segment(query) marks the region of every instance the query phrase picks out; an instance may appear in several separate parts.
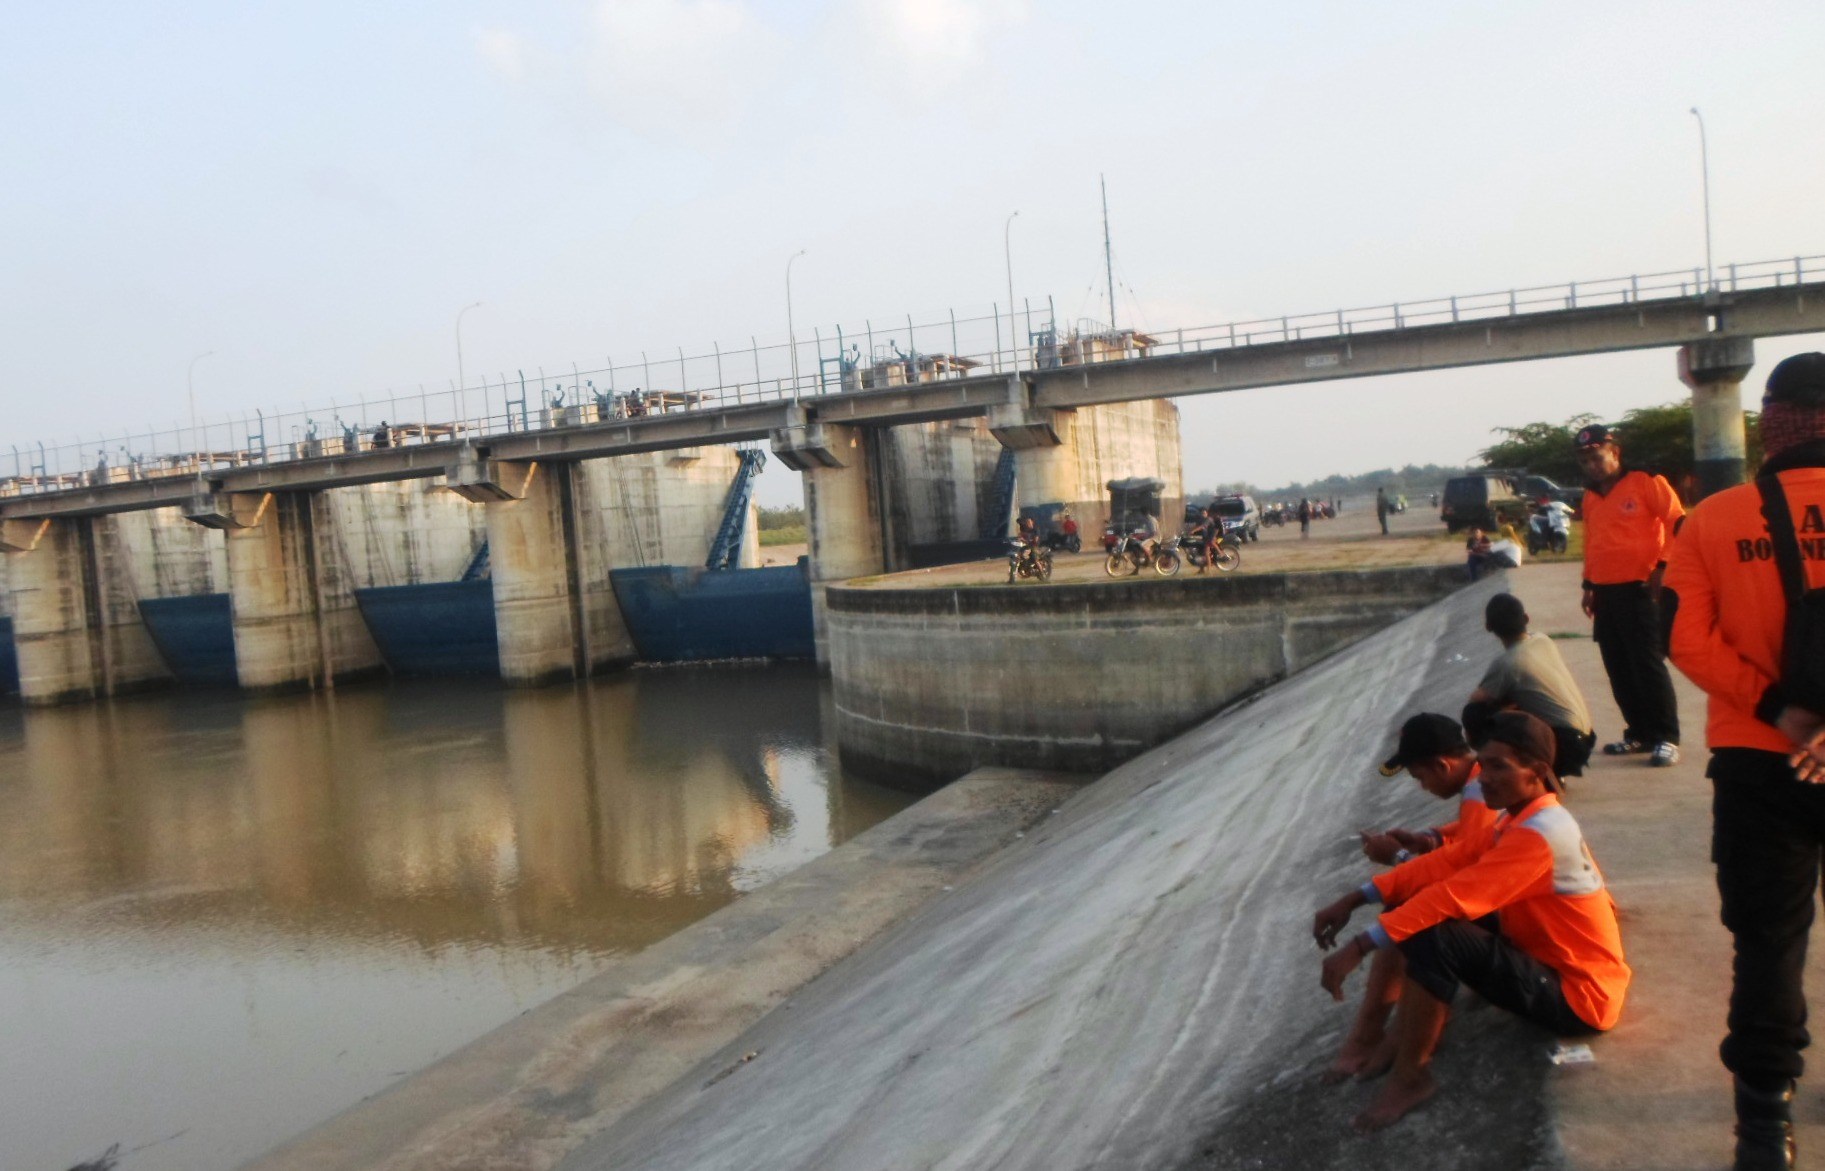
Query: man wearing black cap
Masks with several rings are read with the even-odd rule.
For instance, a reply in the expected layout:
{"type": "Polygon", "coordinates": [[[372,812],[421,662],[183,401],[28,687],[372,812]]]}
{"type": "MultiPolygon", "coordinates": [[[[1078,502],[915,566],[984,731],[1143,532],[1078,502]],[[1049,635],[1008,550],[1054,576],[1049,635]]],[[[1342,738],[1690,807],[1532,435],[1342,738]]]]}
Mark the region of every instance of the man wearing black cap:
{"type": "Polygon", "coordinates": [[[1484,800],[1502,813],[1482,850],[1443,849],[1405,863],[1378,882],[1347,895],[1319,913],[1313,928],[1319,947],[1330,949],[1355,908],[1373,900],[1395,903],[1366,930],[1332,952],[1323,962],[1321,984],[1339,1000],[1344,980],[1366,957],[1393,946],[1405,956],[1406,971],[1395,1024],[1395,1063],[1376,1101],[1353,1121],[1362,1132],[1384,1128],[1427,1100],[1436,1090],[1428,1067],[1457,992],[1465,984],[1489,1002],[1563,1035],[1586,1035],[1612,1028],[1619,1018],[1631,973],[1624,959],[1613,904],[1574,817],[1559,804],[1550,762],[1556,746],[1549,728],[1531,715],[1510,711],[1494,716],[1479,756],[1484,800]],[[1495,932],[1478,922],[1493,913],[1498,918],[1495,932]]]}
{"type": "Polygon", "coordinates": [[[1735,1078],[1738,1171],[1792,1167],[1795,1159],[1791,1103],[1809,1040],[1802,976],[1825,842],[1825,695],[1808,675],[1825,655],[1793,652],[1787,640],[1807,627],[1803,619],[1789,627],[1789,599],[1777,546],[1789,537],[1800,592],[1825,588],[1825,353],[1805,353],[1779,363],[1768,378],[1760,425],[1766,457],[1757,481],[1712,494],[1695,508],[1677,541],[1666,576],[1666,588],[1679,599],[1670,648],[1676,665],[1708,694],[1707,738],[1714,791],[1714,854],[1723,920],[1734,939],[1733,985],[1721,1058],[1735,1078]]]}
{"type": "Polygon", "coordinates": [[[1591,423],[1576,434],[1578,462],[1589,483],[1582,503],[1585,531],[1583,610],[1593,621],[1593,631],[1625,728],[1621,739],[1603,746],[1607,756],[1650,752],[1653,765],[1670,766],[1679,760],[1680,730],[1675,696],[1666,664],[1659,594],[1668,551],[1685,509],[1664,477],[1625,467],[1621,449],[1609,427],[1591,423]]]}

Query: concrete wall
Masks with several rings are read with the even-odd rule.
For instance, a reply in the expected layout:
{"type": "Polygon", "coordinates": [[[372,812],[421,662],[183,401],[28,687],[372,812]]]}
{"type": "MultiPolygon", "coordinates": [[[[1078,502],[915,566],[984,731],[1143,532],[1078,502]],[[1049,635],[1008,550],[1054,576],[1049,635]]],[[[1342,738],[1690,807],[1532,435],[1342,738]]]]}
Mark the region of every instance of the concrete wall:
{"type": "Polygon", "coordinates": [[[1060,446],[1031,448],[1018,452],[1017,507],[1063,501],[1071,505],[1088,539],[1096,540],[1108,518],[1108,480],[1147,476],[1164,481],[1167,500],[1161,519],[1163,528],[1174,529],[1182,512],[1183,480],[1178,407],[1168,399],[1154,400],[1085,408],[1060,414],[1066,430],[1060,446]]]}
{"type": "Polygon", "coordinates": [[[1175,735],[1230,702],[1389,625],[1463,585],[1462,571],[1455,566],[1371,571],[1254,575],[1213,579],[1053,586],[1045,589],[828,589],[827,632],[842,762],[852,772],[902,784],[939,784],[985,764],[1101,772],[1175,735]]]}
{"type": "Polygon", "coordinates": [[[884,485],[884,521],[890,565],[907,565],[906,549],[909,545],[976,540],[993,503],[994,473],[1003,447],[988,430],[986,419],[976,418],[893,427],[878,432],[876,470],[884,485]]]}
{"type": "Polygon", "coordinates": [[[481,510],[433,480],[411,480],[335,489],[325,493],[331,525],[324,539],[333,542],[355,588],[388,587],[458,580],[484,538],[486,526],[481,510]]]}
{"type": "Polygon", "coordinates": [[[200,596],[227,591],[226,541],[223,533],[188,521],[180,508],[166,508],[114,515],[117,539],[123,550],[122,576],[136,599],[200,596]]]}

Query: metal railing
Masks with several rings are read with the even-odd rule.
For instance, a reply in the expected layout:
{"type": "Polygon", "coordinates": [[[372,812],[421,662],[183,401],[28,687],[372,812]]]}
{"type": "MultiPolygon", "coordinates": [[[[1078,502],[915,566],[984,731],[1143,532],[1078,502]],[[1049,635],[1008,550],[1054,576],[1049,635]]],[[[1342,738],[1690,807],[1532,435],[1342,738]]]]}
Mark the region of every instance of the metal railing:
{"type": "Polygon", "coordinates": [[[1012,314],[997,304],[986,315],[866,322],[859,328],[816,329],[798,341],[796,380],[791,345],[777,342],[688,354],[683,350],[559,371],[520,371],[466,386],[424,387],[275,410],[260,409],[187,427],[99,433],[70,443],[0,448],[0,497],[340,454],[392,445],[445,444],[525,431],[767,402],[1028,369],[1188,353],[1462,322],[1496,320],[1564,310],[1691,298],[1707,293],[1772,288],[1825,279],[1825,255],[1724,266],[1708,291],[1702,268],[1160,330],[1114,330],[1086,321],[1061,335],[1051,299],[1023,301],[1012,314]]]}

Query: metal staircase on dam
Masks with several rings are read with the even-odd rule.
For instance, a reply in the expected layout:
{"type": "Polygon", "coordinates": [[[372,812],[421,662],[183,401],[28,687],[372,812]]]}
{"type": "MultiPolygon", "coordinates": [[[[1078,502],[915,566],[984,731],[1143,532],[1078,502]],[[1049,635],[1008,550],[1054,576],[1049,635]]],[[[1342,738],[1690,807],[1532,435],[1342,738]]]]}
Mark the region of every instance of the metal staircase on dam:
{"type": "Polygon", "coordinates": [[[1007,536],[1008,521],[1013,505],[1016,482],[1016,463],[1013,449],[1004,447],[999,454],[994,475],[991,505],[981,524],[980,537],[985,540],[1000,538],[1007,536]]]}
{"type": "Polygon", "coordinates": [[[477,548],[464,570],[460,580],[464,582],[472,582],[491,578],[490,546],[485,538],[477,548]]]}
{"type": "Polygon", "coordinates": [[[705,564],[709,570],[725,570],[738,568],[744,531],[756,477],[765,464],[766,453],[758,449],[744,449],[739,452],[740,464],[726,499],[722,520],[705,564]]]}

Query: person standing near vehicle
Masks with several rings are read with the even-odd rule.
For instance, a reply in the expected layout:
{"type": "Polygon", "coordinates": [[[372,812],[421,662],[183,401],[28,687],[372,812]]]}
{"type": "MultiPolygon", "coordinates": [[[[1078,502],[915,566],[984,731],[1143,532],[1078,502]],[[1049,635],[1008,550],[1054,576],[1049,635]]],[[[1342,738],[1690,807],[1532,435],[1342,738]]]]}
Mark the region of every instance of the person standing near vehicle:
{"type": "Polygon", "coordinates": [[[1825,654],[1800,646],[1805,633],[1825,634],[1825,618],[1813,603],[1790,614],[1782,561],[1794,567],[1802,590],[1825,588],[1825,352],[1786,358],[1768,376],[1760,427],[1767,456],[1757,481],[1718,492],[1697,505],[1677,539],[1666,575],[1666,588],[1679,602],[1670,645],[1675,665],[1708,694],[1707,738],[1714,791],[1713,855],[1724,923],[1734,939],[1733,984],[1721,1061],[1734,1074],[1737,1124],[1736,1167],[1740,1171],[1795,1166],[1791,1102],[1809,1038],[1802,980],[1825,839],[1825,679],[1818,673],[1825,654]],[[1792,558],[1780,554],[1777,543],[1788,544],[1792,558]]]}
{"type": "Polygon", "coordinates": [[[1382,535],[1389,535],[1388,517],[1390,506],[1386,494],[1385,487],[1378,487],[1376,492],[1375,511],[1382,535]]]}
{"type": "Polygon", "coordinates": [[[1583,612],[1593,620],[1593,632],[1625,727],[1621,739],[1605,745],[1602,752],[1614,756],[1651,752],[1651,764],[1663,767],[1678,763],[1680,732],[1675,695],[1666,663],[1661,602],[1661,580],[1684,509],[1666,478],[1624,466],[1621,447],[1607,426],[1591,423],[1576,433],[1577,458],[1589,484],[1581,505],[1585,523],[1583,612]]]}

